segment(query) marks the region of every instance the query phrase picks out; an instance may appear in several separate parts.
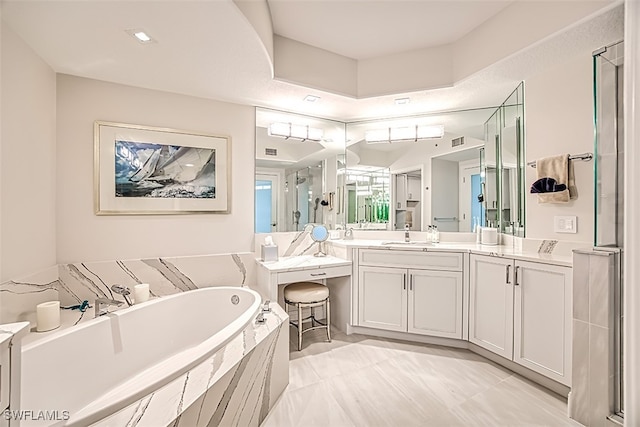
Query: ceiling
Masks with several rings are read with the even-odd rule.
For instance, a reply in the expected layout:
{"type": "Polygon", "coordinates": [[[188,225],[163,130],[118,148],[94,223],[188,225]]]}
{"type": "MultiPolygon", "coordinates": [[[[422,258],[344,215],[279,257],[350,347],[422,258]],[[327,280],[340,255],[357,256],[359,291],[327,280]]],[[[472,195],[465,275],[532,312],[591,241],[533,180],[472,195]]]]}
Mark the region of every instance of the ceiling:
{"type": "Polygon", "coordinates": [[[491,1],[487,0],[426,1],[406,0],[382,1],[324,1],[268,0],[272,18],[274,33],[313,46],[354,59],[367,59],[385,56],[407,51],[449,44],[456,41],[512,3],[512,0],[491,1]]]}
{"type": "MultiPolygon", "coordinates": [[[[254,28],[232,0],[159,0],[95,0],[73,1],[49,0],[2,0],[2,21],[16,32],[56,72],[140,87],[248,105],[261,106],[346,121],[500,105],[520,81],[548,66],[559,63],[579,51],[584,51],[616,41],[623,8],[611,9],[591,20],[577,23],[562,34],[534,43],[530,48],[507,57],[450,87],[359,99],[334,94],[274,79],[272,63],[254,28]],[[133,29],[144,29],[158,42],[142,45],[126,32],[133,29]],[[322,97],[313,105],[302,100],[309,93],[322,97]],[[395,105],[394,99],[402,96],[412,98],[408,105],[395,105]]],[[[360,59],[451,43],[515,3],[511,1],[459,0],[453,1],[413,0],[346,1],[340,0],[268,0],[275,33],[345,56],[360,59]]]]}

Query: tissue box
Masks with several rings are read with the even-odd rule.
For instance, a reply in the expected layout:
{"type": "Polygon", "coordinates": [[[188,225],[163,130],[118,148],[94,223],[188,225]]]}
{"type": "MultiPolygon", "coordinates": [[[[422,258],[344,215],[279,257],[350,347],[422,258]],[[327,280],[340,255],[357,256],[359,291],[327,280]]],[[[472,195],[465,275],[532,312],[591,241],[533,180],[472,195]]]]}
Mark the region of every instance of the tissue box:
{"type": "Polygon", "coordinates": [[[271,246],[261,245],[261,259],[266,262],[271,261],[277,261],[278,259],[278,246],[271,246]]]}

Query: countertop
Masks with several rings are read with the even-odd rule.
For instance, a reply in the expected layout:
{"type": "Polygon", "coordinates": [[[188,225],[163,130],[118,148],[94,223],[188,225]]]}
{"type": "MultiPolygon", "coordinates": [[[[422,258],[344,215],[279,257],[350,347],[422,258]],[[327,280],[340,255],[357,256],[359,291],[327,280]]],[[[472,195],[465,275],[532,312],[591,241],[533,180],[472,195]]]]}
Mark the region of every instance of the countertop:
{"type": "Polygon", "coordinates": [[[272,261],[266,262],[256,259],[257,263],[271,272],[278,272],[295,271],[316,269],[328,267],[351,266],[352,262],[351,261],[336,257],[327,255],[327,256],[318,257],[311,255],[298,255],[300,256],[281,257],[276,261],[272,261]]]}
{"type": "Polygon", "coordinates": [[[415,241],[410,244],[406,244],[402,242],[394,242],[386,240],[357,240],[331,240],[331,244],[348,248],[361,248],[412,251],[441,252],[454,252],[469,253],[501,257],[519,260],[537,262],[562,266],[572,267],[572,255],[566,254],[551,254],[528,251],[523,251],[509,246],[497,245],[491,246],[465,242],[449,242],[429,244],[430,243],[415,241]]]}

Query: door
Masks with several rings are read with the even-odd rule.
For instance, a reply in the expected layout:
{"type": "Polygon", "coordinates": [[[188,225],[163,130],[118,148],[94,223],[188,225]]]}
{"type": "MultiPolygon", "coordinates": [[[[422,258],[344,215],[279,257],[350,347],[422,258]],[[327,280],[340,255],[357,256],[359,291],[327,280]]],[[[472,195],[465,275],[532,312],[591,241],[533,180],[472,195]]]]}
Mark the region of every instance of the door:
{"type": "Polygon", "coordinates": [[[268,233],[277,231],[277,203],[278,175],[256,174],[255,191],[255,233],[268,233]]]}
{"type": "Polygon", "coordinates": [[[512,281],[512,260],[489,256],[471,254],[470,259],[470,296],[469,319],[469,341],[508,359],[512,359],[513,353],[513,315],[514,293],[512,281]]]}
{"type": "Polygon", "coordinates": [[[462,272],[458,272],[427,270],[409,270],[408,319],[408,332],[458,339],[462,339],[462,272]]]}
{"type": "Polygon", "coordinates": [[[515,295],[514,324],[514,361],[561,383],[570,386],[571,382],[571,351],[572,329],[571,325],[572,275],[571,268],[545,264],[516,261],[517,280],[514,284],[515,295]]]}
{"type": "Polygon", "coordinates": [[[360,326],[397,331],[407,331],[407,325],[407,269],[360,266],[359,271],[358,321],[360,326]]]}

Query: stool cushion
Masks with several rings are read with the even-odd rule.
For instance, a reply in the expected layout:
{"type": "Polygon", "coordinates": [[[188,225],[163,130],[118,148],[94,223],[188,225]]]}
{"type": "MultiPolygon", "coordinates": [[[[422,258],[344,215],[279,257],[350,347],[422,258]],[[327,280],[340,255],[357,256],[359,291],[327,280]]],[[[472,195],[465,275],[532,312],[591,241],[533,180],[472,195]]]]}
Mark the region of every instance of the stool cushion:
{"type": "Polygon", "coordinates": [[[322,301],[328,298],[329,294],[328,287],[320,284],[309,282],[298,282],[286,286],[284,290],[284,296],[285,300],[295,303],[310,303],[322,301]]]}

